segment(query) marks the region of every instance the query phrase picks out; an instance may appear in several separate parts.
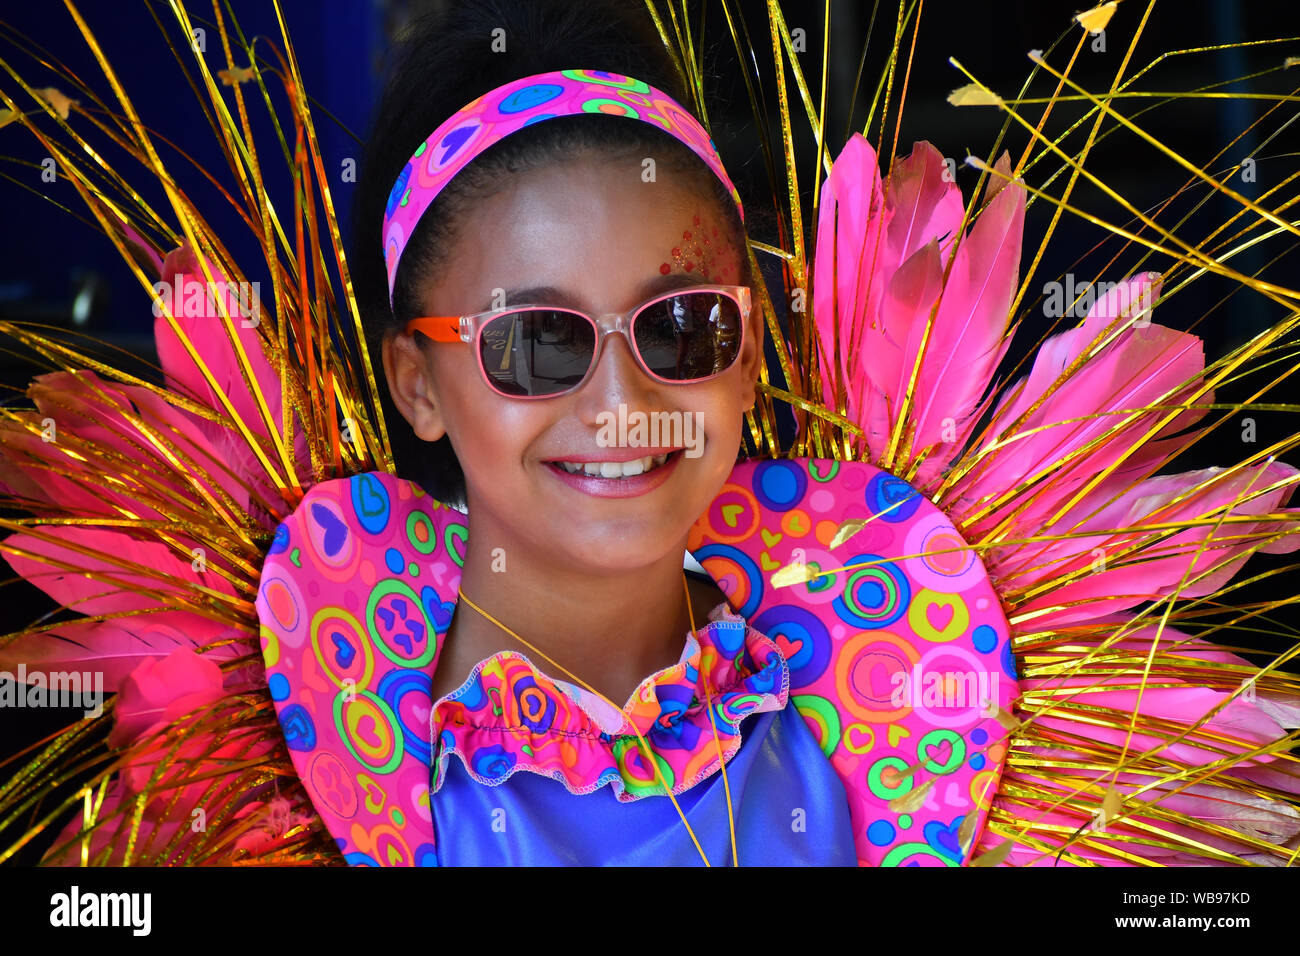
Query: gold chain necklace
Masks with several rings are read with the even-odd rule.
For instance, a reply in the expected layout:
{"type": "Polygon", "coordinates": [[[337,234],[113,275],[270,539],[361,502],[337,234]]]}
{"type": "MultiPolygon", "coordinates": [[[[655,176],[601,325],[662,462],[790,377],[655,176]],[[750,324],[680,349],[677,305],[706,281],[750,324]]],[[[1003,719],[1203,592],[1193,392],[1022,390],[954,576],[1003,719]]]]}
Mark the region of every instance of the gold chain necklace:
{"type": "MultiPolygon", "coordinates": [[[[622,714],[622,709],[581,679],[573,674],[468,598],[463,589],[458,586],[458,595],[473,609],[503,630],[568,678],[611,706],[615,710],[622,714]]],[[[738,865],[734,818],[730,787],[712,705],[712,698],[708,677],[702,666],[699,674],[703,681],[713,734],[719,758],[727,803],[733,865],[738,865]]],[[[678,813],[706,867],[711,865],[685,815],[663,776],[655,756],[648,743],[636,726],[635,721],[629,720],[641,748],[640,752],[655,772],[656,777],[678,813]]],[[[687,576],[683,570],[683,581],[693,637],[696,629],[687,576]]],[[[704,656],[701,648],[701,665],[704,656]]]]}

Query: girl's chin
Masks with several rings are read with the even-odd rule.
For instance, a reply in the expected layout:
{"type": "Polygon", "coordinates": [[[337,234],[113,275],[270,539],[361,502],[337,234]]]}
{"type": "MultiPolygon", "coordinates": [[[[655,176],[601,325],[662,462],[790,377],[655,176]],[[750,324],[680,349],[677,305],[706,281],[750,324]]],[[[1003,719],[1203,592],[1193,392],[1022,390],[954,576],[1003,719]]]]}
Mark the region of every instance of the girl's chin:
{"type": "Polygon", "coordinates": [[[681,549],[692,521],[665,520],[666,516],[657,515],[648,520],[606,521],[578,520],[554,529],[549,539],[548,548],[568,569],[583,565],[594,575],[635,571],[654,564],[681,549]]]}

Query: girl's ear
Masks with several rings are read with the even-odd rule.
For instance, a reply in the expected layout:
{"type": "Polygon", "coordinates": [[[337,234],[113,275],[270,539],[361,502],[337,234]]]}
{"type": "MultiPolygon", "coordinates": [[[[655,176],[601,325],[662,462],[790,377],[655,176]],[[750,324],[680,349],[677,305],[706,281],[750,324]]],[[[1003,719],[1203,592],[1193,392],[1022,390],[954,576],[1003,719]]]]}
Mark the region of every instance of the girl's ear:
{"type": "Polygon", "coordinates": [[[414,433],[423,440],[432,442],[442,438],[446,431],[441,402],[438,397],[429,358],[411,335],[398,332],[386,335],[383,341],[382,352],[384,369],[393,403],[410,425],[414,433]]]}

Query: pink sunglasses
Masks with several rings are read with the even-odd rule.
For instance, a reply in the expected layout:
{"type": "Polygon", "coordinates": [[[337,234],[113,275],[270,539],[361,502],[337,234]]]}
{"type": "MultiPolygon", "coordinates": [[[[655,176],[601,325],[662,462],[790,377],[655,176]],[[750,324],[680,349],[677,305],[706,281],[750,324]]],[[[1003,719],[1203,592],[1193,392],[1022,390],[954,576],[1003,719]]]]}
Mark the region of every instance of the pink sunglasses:
{"type": "Polygon", "coordinates": [[[514,398],[551,398],[579,389],[591,374],[606,336],[619,331],[628,339],[640,367],[652,378],[665,383],[682,384],[704,381],[728,370],[740,355],[751,306],[751,289],[744,286],[700,286],[659,295],[624,313],[607,313],[595,318],[577,310],[541,305],[516,305],[470,315],[411,318],[404,329],[409,334],[419,331],[434,341],[473,343],[484,380],[499,394],[514,398]]]}

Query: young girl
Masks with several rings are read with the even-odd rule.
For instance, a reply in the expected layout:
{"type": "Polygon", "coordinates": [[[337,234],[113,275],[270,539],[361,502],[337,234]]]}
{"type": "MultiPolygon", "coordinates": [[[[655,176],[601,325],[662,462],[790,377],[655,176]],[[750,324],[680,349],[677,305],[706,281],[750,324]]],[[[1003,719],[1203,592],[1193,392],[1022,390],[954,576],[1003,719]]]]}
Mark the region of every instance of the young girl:
{"type": "MultiPolygon", "coordinates": [[[[468,526],[453,570],[422,603],[436,627],[409,650],[431,660],[414,673],[432,679],[432,730],[407,725],[423,754],[436,741],[438,782],[431,800],[388,786],[379,801],[402,805],[403,863],[736,863],[855,863],[845,788],[791,702],[775,645],[732,613],[716,583],[682,572],[689,530],[728,479],[738,457],[744,413],[753,406],[764,331],[760,309],[751,308],[751,276],[738,198],[647,22],[564,8],[468,4],[418,31],[379,111],[359,216],[361,257],[375,259],[381,218],[391,299],[370,310],[391,399],[417,441],[398,462],[433,462],[418,470],[437,498],[465,501],[470,517],[431,502],[390,500],[418,493],[377,474],[363,480],[395,515],[419,503],[421,522],[468,526]],[[602,443],[602,420],[620,410],[627,417],[702,424],[700,436],[665,433],[654,446],[602,443]],[[621,764],[653,776],[647,749],[666,752],[676,798],[622,802],[621,764]],[[709,706],[759,689],[761,711],[737,730],[709,706]],[[468,327],[424,317],[487,314],[468,327]],[[504,27],[504,52],[490,53],[493,27],[504,27]],[[484,770],[491,755],[510,760],[505,773],[484,770]],[[790,828],[794,811],[807,815],[806,826],[790,828]],[[384,206],[377,184],[395,182],[384,206]],[[586,315],[614,333],[600,337],[586,315]]],[[[290,565],[284,550],[320,534],[311,513],[348,492],[319,485],[286,524],[287,535],[264,569],[264,579],[302,581],[311,565],[290,565]]],[[[283,654],[290,635],[264,607],[263,622],[281,645],[267,662],[288,687],[282,721],[308,679],[283,654]]],[[[382,862],[375,835],[343,827],[336,834],[350,859],[382,862]]],[[[391,543],[358,532],[359,512],[341,507],[332,527],[383,550],[391,543]]],[[[429,570],[391,553],[388,568],[418,590],[429,570]]],[[[352,631],[342,641],[345,660],[380,658],[352,631]]],[[[299,619],[340,601],[336,589],[294,611],[299,619]]],[[[319,724],[330,705],[317,695],[315,712],[289,715],[319,724]]],[[[389,518],[384,531],[405,539],[406,523],[389,518]]],[[[321,668],[345,667],[326,645],[321,668]]],[[[434,561],[447,552],[431,534],[434,561]]],[[[360,692],[383,684],[377,670],[360,692]]]]}

